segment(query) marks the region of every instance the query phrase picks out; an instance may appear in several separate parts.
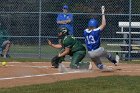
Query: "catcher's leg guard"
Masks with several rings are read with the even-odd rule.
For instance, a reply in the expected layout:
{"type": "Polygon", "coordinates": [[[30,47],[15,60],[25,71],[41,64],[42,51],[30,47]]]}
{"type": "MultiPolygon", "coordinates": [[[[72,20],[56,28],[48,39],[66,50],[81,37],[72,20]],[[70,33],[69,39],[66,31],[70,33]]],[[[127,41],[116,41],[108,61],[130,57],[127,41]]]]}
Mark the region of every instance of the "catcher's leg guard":
{"type": "Polygon", "coordinates": [[[72,57],[72,60],[70,66],[71,68],[75,69],[79,68],[79,64],[81,63],[78,63],[82,61],[81,60],[85,57],[86,53],[86,51],[77,51],[79,52],[75,52],[72,57]]]}

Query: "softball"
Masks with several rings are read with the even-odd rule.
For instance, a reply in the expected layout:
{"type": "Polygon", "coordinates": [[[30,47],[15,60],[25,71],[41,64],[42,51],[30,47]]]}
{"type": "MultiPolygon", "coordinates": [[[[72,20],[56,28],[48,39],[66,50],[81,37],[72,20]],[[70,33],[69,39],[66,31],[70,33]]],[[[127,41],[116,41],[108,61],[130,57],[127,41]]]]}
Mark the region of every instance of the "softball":
{"type": "Polygon", "coordinates": [[[4,61],[0,64],[2,64],[2,66],[6,66],[7,64],[8,63],[4,61]]]}

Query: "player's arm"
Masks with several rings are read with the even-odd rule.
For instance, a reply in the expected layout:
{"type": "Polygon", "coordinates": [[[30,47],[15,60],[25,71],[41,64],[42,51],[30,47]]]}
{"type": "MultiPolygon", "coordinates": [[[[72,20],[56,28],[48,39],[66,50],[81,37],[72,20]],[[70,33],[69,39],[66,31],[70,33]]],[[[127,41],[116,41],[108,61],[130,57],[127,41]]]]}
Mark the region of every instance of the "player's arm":
{"type": "Polygon", "coordinates": [[[56,49],[62,48],[62,45],[60,44],[52,44],[52,43],[49,39],[48,41],[48,45],[54,48],[58,48],[56,49]]]}
{"type": "Polygon", "coordinates": [[[66,24],[71,22],[73,20],[69,19],[68,20],[58,21],[57,20],[57,24],[66,24]]]}
{"type": "Polygon", "coordinates": [[[57,22],[56,20],[57,24],[66,24],[64,20],[61,18],[61,14],[59,14],[57,18],[57,22]]]}
{"type": "Polygon", "coordinates": [[[66,21],[57,21],[57,24],[66,24],[66,21]]]}
{"type": "Polygon", "coordinates": [[[69,20],[65,20],[65,23],[70,23],[71,21],[71,19],[67,19],[69,20]]]}
{"type": "Polygon", "coordinates": [[[62,57],[68,54],[69,54],[70,50],[71,49],[66,47],[62,53],[59,53],[58,57],[62,57]]]}
{"type": "Polygon", "coordinates": [[[105,28],[106,24],[106,19],[104,13],[105,11],[105,7],[103,6],[101,7],[102,15],[102,22],[100,26],[100,30],[103,30],[105,28]]]}
{"type": "Polygon", "coordinates": [[[65,20],[57,20],[57,24],[66,24],[70,23],[73,19],[73,15],[68,15],[69,17],[69,19],[65,20]]]}
{"type": "Polygon", "coordinates": [[[68,37],[63,41],[64,51],[63,51],[57,56],[62,57],[70,53],[70,51],[73,45],[73,41],[72,43],[73,39],[72,37],[68,37]]]}
{"type": "Polygon", "coordinates": [[[70,23],[73,19],[73,15],[71,13],[69,16],[69,19],[64,21],[67,23],[70,23]]]}
{"type": "Polygon", "coordinates": [[[56,23],[59,24],[66,24],[65,19],[64,21],[62,17],[61,16],[61,15],[60,13],[57,17],[57,19],[56,23]]]}

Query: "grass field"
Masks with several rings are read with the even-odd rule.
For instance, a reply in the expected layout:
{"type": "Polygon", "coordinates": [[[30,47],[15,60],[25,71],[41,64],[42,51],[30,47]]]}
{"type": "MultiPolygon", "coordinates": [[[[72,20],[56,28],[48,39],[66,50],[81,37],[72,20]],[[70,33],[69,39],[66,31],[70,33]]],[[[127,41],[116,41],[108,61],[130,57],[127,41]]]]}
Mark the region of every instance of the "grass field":
{"type": "Polygon", "coordinates": [[[76,80],[64,81],[48,84],[33,85],[29,86],[16,87],[10,88],[0,89],[0,93],[139,93],[140,89],[140,81],[139,76],[110,76],[108,77],[100,77],[92,78],[80,79],[76,80]]]}
{"type": "MultiPolygon", "coordinates": [[[[38,59],[40,54],[42,58],[46,58],[46,56],[49,56],[51,58],[55,55],[57,55],[59,53],[60,49],[56,49],[51,47],[46,44],[47,45],[41,45],[41,47],[40,47],[37,45],[12,45],[11,49],[10,50],[11,57],[16,58],[16,57],[21,58],[34,58],[32,57],[37,58],[38,56],[38,59]],[[30,56],[27,56],[28,55],[30,56]]],[[[116,47],[108,46],[107,47],[107,43],[109,43],[110,42],[103,42],[102,44],[102,48],[103,46],[106,50],[110,50],[119,51],[122,49],[118,46],[116,47]]],[[[115,53],[111,53],[115,56],[117,54],[115,53]]],[[[118,54],[121,56],[121,53],[118,54]]]]}
{"type": "MultiPolygon", "coordinates": [[[[32,85],[28,86],[24,86],[9,88],[2,88],[0,89],[0,93],[139,93],[140,89],[140,76],[109,76],[107,77],[105,76],[103,77],[89,78],[72,80],[66,81],[62,81],[54,83],[48,84],[32,85]]],[[[34,46],[21,46],[17,45],[14,47],[12,47],[11,52],[18,53],[38,53],[38,47],[34,46]]],[[[15,58],[5,59],[1,58],[0,60],[1,62],[7,60],[5,61],[12,62],[10,61],[17,62],[42,62],[51,61],[47,59],[31,58],[15,58]]],[[[53,50],[48,46],[42,46],[41,48],[41,52],[46,54],[55,53],[56,53],[60,50],[53,50]]],[[[125,61],[121,61],[121,63],[135,64],[134,63],[140,64],[140,61],[129,61],[131,62],[125,61]]],[[[104,61],[107,62],[109,61],[104,61]]]]}
{"type": "MultiPolygon", "coordinates": [[[[27,45],[29,46],[25,45],[12,45],[11,49],[10,50],[11,53],[38,53],[39,50],[39,46],[35,45],[34,46],[32,45],[27,45]]],[[[49,54],[50,53],[57,53],[58,51],[58,49],[53,48],[47,45],[42,45],[40,48],[41,49],[41,53],[49,54]]]]}
{"type": "MultiPolygon", "coordinates": [[[[39,46],[35,45],[12,45],[11,49],[9,50],[13,53],[38,53],[39,49],[39,46]]],[[[49,54],[50,53],[56,53],[60,50],[51,47],[47,45],[41,45],[40,50],[41,48],[41,53],[49,54]]],[[[103,42],[102,44],[102,48],[103,47],[107,50],[117,50],[115,51],[120,50],[121,50],[120,47],[114,47],[116,48],[112,47],[106,45],[110,42],[103,42]]]]}

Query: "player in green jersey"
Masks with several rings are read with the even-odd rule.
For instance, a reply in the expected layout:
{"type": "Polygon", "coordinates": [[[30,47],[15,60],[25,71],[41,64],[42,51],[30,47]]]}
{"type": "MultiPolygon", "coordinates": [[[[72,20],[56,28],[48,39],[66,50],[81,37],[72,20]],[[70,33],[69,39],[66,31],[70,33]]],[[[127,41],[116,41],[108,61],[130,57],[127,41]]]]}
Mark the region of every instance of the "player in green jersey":
{"type": "Polygon", "coordinates": [[[61,43],[59,44],[51,44],[53,43],[49,40],[48,39],[48,44],[53,47],[56,48],[60,49],[61,48],[65,49],[57,55],[59,56],[57,57],[65,57],[66,55],[70,55],[72,57],[70,65],[70,68],[75,69],[91,69],[90,64],[90,62],[81,62],[84,57],[85,57],[86,53],[86,49],[82,44],[82,43],[73,37],[74,36],[68,35],[68,29],[64,27],[60,28],[57,30],[59,31],[58,34],[58,38],[62,39],[61,40],[61,43]]]}

